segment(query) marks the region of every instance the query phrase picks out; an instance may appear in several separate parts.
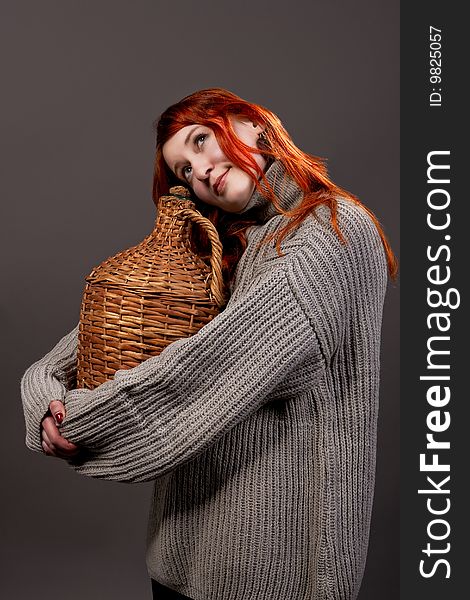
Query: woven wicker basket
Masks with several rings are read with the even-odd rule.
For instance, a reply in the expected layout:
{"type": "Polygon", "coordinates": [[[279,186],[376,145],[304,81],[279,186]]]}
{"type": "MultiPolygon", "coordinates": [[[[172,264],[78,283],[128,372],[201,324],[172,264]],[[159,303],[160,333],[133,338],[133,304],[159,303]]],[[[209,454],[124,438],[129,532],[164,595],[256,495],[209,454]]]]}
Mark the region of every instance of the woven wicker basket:
{"type": "Polygon", "coordinates": [[[171,342],[195,333],[221,310],[225,302],[221,268],[222,246],[213,224],[197,211],[186,188],[179,186],[170,189],[169,195],[160,197],[155,228],[141,243],[106,260],[93,270],[87,278],[80,314],[78,353],[77,387],[91,389],[112,378],[117,370],[130,368],[159,353],[171,342]],[[209,265],[191,250],[191,236],[192,223],[196,223],[205,229],[213,247],[209,265]]]}

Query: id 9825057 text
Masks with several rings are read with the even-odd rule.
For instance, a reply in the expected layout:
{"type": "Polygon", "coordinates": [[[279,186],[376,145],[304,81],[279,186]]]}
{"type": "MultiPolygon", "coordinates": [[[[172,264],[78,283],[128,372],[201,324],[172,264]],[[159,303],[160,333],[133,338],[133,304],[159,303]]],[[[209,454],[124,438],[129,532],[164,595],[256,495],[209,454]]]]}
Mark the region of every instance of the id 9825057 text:
{"type": "Polygon", "coordinates": [[[429,96],[429,107],[441,107],[442,103],[442,30],[433,26],[430,26],[429,31],[429,81],[431,86],[431,90],[429,96]]]}

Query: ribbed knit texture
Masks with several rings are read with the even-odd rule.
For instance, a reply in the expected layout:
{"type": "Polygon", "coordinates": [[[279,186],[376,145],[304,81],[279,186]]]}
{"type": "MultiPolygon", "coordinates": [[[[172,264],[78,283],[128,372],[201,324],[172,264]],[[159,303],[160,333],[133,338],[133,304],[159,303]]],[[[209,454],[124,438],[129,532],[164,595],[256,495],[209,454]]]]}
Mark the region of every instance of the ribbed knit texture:
{"type": "MultiPolygon", "coordinates": [[[[256,191],[247,209],[257,215],[260,223],[248,230],[248,246],[239,263],[227,308],[194,336],[172,343],[159,355],[130,370],[116,372],[114,379],[93,390],[66,390],[75,365],[77,329],[68,334],[51,352],[27,370],[21,383],[29,449],[40,451],[40,423],[51,399],[62,398],[68,412],[61,428],[64,437],[90,450],[81,462],[69,462],[80,474],[127,482],[156,480],[148,528],[147,564],[150,577],[196,600],[350,600],[356,598],[365,566],[374,484],[377,410],[378,406],[380,331],[387,276],[385,255],[378,231],[364,211],[346,199],[338,199],[338,222],[348,243],[342,244],[329,223],[329,210],[322,207],[286,237],[279,257],[273,243],[258,245],[269,234],[280,229],[287,221],[256,191]]],[[[276,160],[266,174],[286,209],[295,205],[303,196],[293,181],[284,179],[284,166],[276,160]]]]}

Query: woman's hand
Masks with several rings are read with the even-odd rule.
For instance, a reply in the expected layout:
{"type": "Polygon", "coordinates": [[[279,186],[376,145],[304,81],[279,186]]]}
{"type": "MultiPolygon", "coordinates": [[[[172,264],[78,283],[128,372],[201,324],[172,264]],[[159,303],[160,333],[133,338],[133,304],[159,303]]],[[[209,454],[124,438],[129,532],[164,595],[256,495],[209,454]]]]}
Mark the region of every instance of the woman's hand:
{"type": "Polygon", "coordinates": [[[79,447],[65,439],[60,433],[58,427],[65,417],[65,408],[63,403],[58,400],[52,400],[49,405],[49,415],[42,420],[41,427],[42,446],[46,455],[66,459],[76,456],[79,452],[79,447]]]}

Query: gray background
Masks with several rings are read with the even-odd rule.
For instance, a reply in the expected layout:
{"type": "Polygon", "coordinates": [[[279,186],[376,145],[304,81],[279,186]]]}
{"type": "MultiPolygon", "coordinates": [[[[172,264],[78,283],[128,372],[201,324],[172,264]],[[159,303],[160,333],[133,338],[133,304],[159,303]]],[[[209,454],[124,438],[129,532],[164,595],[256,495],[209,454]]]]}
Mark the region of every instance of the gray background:
{"type": "MultiPolygon", "coordinates": [[[[2,496],[0,596],[17,599],[150,599],[150,588],[143,559],[150,484],[129,485],[82,478],[60,461],[28,452],[24,445],[24,428],[18,385],[24,369],[43,354],[77,322],[85,275],[105,258],[141,240],[152,228],[155,214],[151,194],[154,141],[152,122],[166,107],[187,94],[204,87],[221,86],[276,112],[300,148],[329,159],[330,174],[337,183],[355,193],[376,213],[398,252],[399,182],[399,0],[256,2],[70,0],[12,1],[0,2],[0,59],[2,63],[1,158],[2,262],[1,327],[2,337],[3,433],[1,437],[2,496]]],[[[398,286],[389,286],[383,325],[382,378],[376,492],[367,568],[360,596],[361,600],[398,598],[398,286]]]]}

